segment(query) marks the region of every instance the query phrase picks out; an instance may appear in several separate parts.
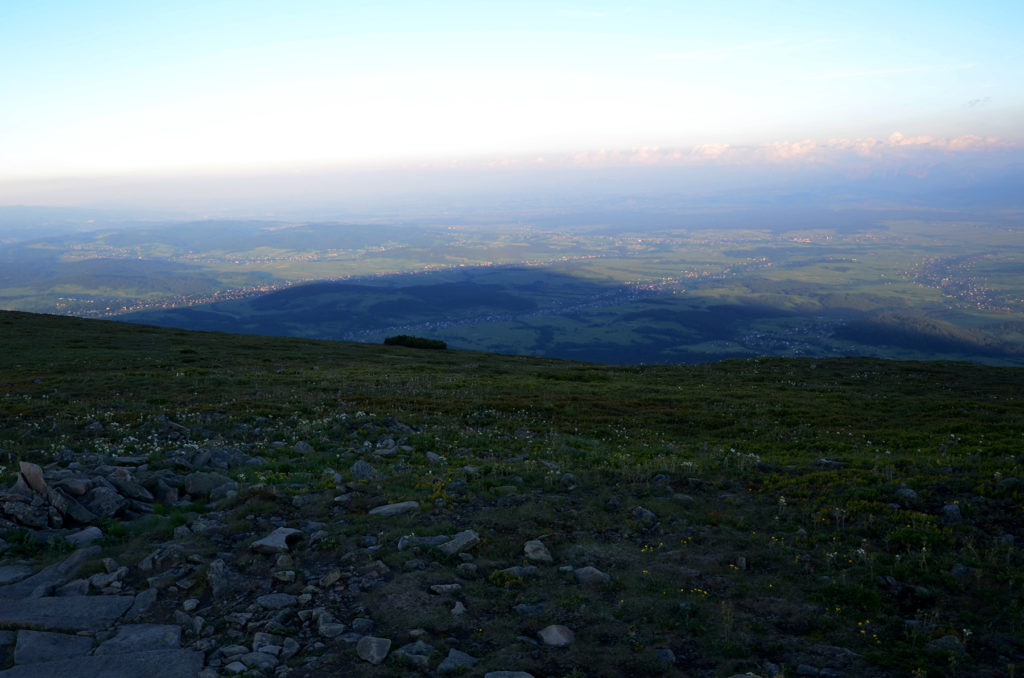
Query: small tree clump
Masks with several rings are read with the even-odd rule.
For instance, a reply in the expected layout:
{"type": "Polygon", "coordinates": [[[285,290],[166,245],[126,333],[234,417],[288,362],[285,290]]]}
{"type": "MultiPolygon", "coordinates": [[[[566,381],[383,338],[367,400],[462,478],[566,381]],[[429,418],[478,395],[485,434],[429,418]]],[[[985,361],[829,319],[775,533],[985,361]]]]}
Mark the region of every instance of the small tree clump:
{"type": "Polygon", "coordinates": [[[447,348],[447,344],[443,341],[405,335],[390,336],[384,340],[384,345],[403,346],[414,348],[442,350],[447,348]]]}

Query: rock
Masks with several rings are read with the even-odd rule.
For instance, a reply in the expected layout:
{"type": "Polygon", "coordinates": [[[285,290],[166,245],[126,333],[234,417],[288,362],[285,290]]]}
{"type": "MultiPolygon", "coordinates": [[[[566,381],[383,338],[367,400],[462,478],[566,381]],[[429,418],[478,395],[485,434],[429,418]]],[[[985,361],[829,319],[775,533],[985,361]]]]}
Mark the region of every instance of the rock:
{"type": "Polygon", "coordinates": [[[369,663],[376,665],[382,663],[387,656],[392,642],[390,639],[368,636],[362,636],[356,644],[356,651],[359,658],[369,663]]]}
{"type": "Polygon", "coordinates": [[[434,651],[434,647],[420,639],[414,642],[403,646],[392,653],[392,657],[399,659],[412,666],[426,669],[429,665],[429,658],[434,651]]]}
{"type": "Polygon", "coordinates": [[[479,536],[474,530],[466,530],[455,534],[450,541],[440,544],[437,548],[447,556],[451,556],[464,550],[471,548],[480,542],[479,536]]]}
{"type": "Polygon", "coordinates": [[[544,603],[534,603],[530,604],[524,603],[513,606],[513,609],[516,613],[522,616],[539,616],[543,611],[544,607],[544,603]]]}
{"type": "Polygon", "coordinates": [[[17,641],[14,651],[14,660],[17,665],[34,664],[73,657],[84,656],[92,649],[93,642],[91,637],[59,633],[25,630],[20,630],[17,634],[17,641]]]}
{"type": "Polygon", "coordinates": [[[95,631],[109,627],[129,609],[134,601],[134,596],[123,596],[103,595],[97,596],[48,597],[11,599],[0,599],[0,625],[73,630],[78,631],[95,631]]]}
{"type": "Polygon", "coordinates": [[[100,552],[100,546],[90,546],[76,551],[63,561],[45,568],[33,576],[25,578],[20,581],[0,587],[0,598],[21,598],[32,595],[38,590],[51,590],[65,584],[73,578],[85,563],[89,559],[100,552]]]}
{"type": "Polygon", "coordinates": [[[262,671],[268,671],[273,669],[280,663],[278,659],[270,653],[260,652],[252,652],[242,655],[239,659],[247,668],[262,671]]]}
{"type": "Polygon", "coordinates": [[[99,539],[103,538],[103,533],[101,529],[95,526],[89,526],[77,532],[66,535],[65,540],[74,546],[83,546],[99,539]]]}
{"type": "Polygon", "coordinates": [[[206,573],[206,578],[212,593],[215,597],[219,597],[232,588],[235,580],[223,559],[217,558],[208,565],[206,573]]]}
{"type": "Polygon", "coordinates": [[[272,593],[259,596],[256,600],[257,604],[261,607],[268,610],[277,610],[298,605],[298,598],[294,595],[283,593],[272,593]]]}
{"type": "Polygon", "coordinates": [[[926,643],[925,648],[930,651],[946,654],[952,654],[959,655],[963,653],[964,649],[963,645],[958,637],[954,635],[946,635],[926,643]]]}
{"type": "Polygon", "coordinates": [[[915,503],[918,499],[918,494],[913,490],[905,486],[902,486],[895,491],[896,497],[906,503],[915,503]]]}
{"type": "Polygon", "coordinates": [[[545,645],[556,647],[564,647],[570,645],[574,640],[574,633],[568,628],[562,625],[550,625],[539,631],[537,635],[545,645]]]}
{"type": "Polygon", "coordinates": [[[577,583],[583,586],[596,586],[610,581],[610,576],[607,574],[592,566],[587,566],[576,569],[574,573],[577,583]]]}
{"type": "Polygon", "coordinates": [[[84,507],[100,518],[113,518],[120,514],[128,505],[128,501],[112,488],[104,486],[99,486],[89,491],[83,499],[84,507]]]}
{"type": "Polygon", "coordinates": [[[42,469],[37,464],[23,461],[19,461],[20,479],[33,491],[45,497],[49,494],[49,489],[43,477],[42,469]]]}
{"type": "Polygon", "coordinates": [[[363,460],[357,460],[350,469],[353,477],[357,480],[364,481],[371,481],[376,480],[382,477],[380,473],[370,464],[363,460]]]}
{"type": "Polygon", "coordinates": [[[942,507],[941,512],[941,517],[944,522],[948,524],[954,524],[962,522],[962,515],[960,507],[958,504],[949,504],[942,507]]]}
{"type": "Polygon", "coordinates": [[[52,594],[56,597],[75,596],[83,596],[89,594],[90,586],[89,580],[83,579],[76,579],[55,589],[52,594]]]}
{"type": "Polygon", "coordinates": [[[100,644],[95,650],[94,655],[124,654],[148,651],[179,648],[181,641],[181,627],[177,625],[165,624],[130,624],[119,626],[114,637],[100,644]]]}
{"type": "Polygon", "coordinates": [[[641,523],[645,526],[653,526],[658,520],[657,515],[652,511],[641,506],[635,506],[630,512],[633,519],[641,523]]]}
{"type": "Polygon", "coordinates": [[[203,653],[189,650],[158,650],[124,655],[86,656],[19,666],[0,672],[0,678],[70,678],[109,678],[113,676],[120,678],[195,678],[203,668],[203,653]]]}
{"type": "Polygon", "coordinates": [[[819,676],[820,672],[818,668],[807,664],[799,664],[796,668],[796,676],[819,676]]]}
{"type": "Polygon", "coordinates": [[[25,501],[7,501],[0,504],[0,514],[5,514],[20,524],[30,528],[39,529],[45,529],[49,523],[49,515],[46,507],[41,505],[35,506],[25,501]]]}
{"type": "Polygon", "coordinates": [[[26,565],[2,565],[0,568],[0,585],[8,584],[22,580],[33,574],[35,569],[30,566],[26,565]]]}
{"type": "Polygon", "coordinates": [[[494,671],[485,673],[483,678],[534,678],[533,674],[522,671],[494,671]]]}
{"type": "Polygon", "coordinates": [[[368,512],[369,515],[390,516],[397,515],[419,510],[419,503],[415,501],[407,501],[398,503],[380,506],[372,509],[368,512]]]}
{"type": "Polygon", "coordinates": [[[477,663],[479,659],[459,650],[451,649],[448,655],[437,667],[437,674],[443,674],[461,671],[468,669],[477,663]]]}
{"type": "Polygon", "coordinates": [[[315,451],[313,447],[308,443],[304,441],[298,441],[293,445],[292,449],[295,453],[304,455],[313,453],[315,451]]]}
{"type": "Polygon", "coordinates": [[[553,562],[552,555],[545,545],[539,540],[532,540],[525,542],[524,547],[525,556],[529,561],[537,563],[549,563],[553,562]]]}
{"type": "Polygon", "coordinates": [[[419,546],[438,546],[453,539],[450,535],[446,535],[426,536],[422,537],[414,535],[407,535],[400,538],[397,544],[397,550],[403,551],[410,547],[419,546]]]}
{"type": "Polygon", "coordinates": [[[461,616],[467,612],[467,608],[462,601],[456,601],[455,605],[452,607],[451,611],[452,615],[457,616],[461,616]]]}
{"type": "Polygon", "coordinates": [[[255,552],[269,554],[289,552],[289,544],[299,540],[302,536],[302,531],[293,528],[283,527],[279,527],[267,536],[251,544],[249,548],[255,552]]]}
{"type": "Polygon", "coordinates": [[[156,602],[158,594],[158,590],[150,588],[144,590],[135,596],[132,605],[125,614],[125,619],[130,621],[136,619],[146,613],[152,606],[156,602]]]}
{"type": "Polygon", "coordinates": [[[848,463],[822,457],[814,462],[815,466],[828,470],[840,470],[846,467],[848,463]]]}
{"type": "Polygon", "coordinates": [[[192,497],[203,498],[210,497],[216,490],[225,486],[229,486],[237,487],[237,484],[229,478],[218,473],[212,472],[193,472],[185,477],[184,484],[185,492],[192,497]]]}
{"type": "Polygon", "coordinates": [[[109,481],[121,495],[134,500],[150,503],[154,502],[154,496],[141,485],[125,478],[120,478],[116,476],[111,476],[109,481]]]}

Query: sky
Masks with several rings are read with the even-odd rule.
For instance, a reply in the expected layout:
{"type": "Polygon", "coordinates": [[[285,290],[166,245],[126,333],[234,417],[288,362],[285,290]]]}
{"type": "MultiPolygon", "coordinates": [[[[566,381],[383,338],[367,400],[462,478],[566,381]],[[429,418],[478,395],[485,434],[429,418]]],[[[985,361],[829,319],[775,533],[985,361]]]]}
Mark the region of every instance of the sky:
{"type": "Polygon", "coordinates": [[[832,156],[877,157],[919,150],[949,154],[1001,152],[1024,147],[1024,1],[872,1],[570,1],[294,0],[275,2],[259,0],[0,0],[0,204],[60,203],[69,189],[150,178],[291,174],[416,167],[595,166],[784,161],[819,162],[832,156]]]}

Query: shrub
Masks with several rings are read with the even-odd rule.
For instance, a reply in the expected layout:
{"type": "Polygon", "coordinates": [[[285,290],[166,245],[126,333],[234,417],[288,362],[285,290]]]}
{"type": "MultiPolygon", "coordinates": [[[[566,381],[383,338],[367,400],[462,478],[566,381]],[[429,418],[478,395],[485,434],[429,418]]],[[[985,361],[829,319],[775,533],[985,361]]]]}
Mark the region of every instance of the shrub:
{"type": "Polygon", "coordinates": [[[447,344],[443,341],[405,335],[398,335],[389,337],[384,340],[384,345],[404,346],[414,348],[443,350],[447,348],[447,344]]]}

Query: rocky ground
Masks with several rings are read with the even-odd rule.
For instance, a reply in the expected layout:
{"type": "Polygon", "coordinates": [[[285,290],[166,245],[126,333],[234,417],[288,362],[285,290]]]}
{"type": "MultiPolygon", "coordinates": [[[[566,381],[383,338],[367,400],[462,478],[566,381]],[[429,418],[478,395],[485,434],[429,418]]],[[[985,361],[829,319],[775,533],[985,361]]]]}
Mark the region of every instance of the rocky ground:
{"type": "MultiPolygon", "coordinates": [[[[413,428],[392,419],[360,425],[343,470],[326,469],[330,486],[318,490],[266,484],[245,488],[225,473],[262,466],[267,461],[230,446],[179,452],[164,459],[67,455],[46,469],[22,461],[15,486],[2,495],[3,521],[54,551],[75,547],[74,553],[42,569],[25,558],[0,567],[0,622],[5,626],[0,645],[14,665],[0,676],[119,675],[158,676],[224,675],[311,676],[342,669],[355,674],[428,672],[432,675],[465,674],[482,662],[491,678],[529,676],[522,668],[546,667],[561,676],[567,667],[555,652],[573,646],[577,632],[592,633],[586,613],[589,598],[613,598],[620,593],[584,548],[549,548],[548,543],[566,545],[565,536],[522,540],[513,554],[496,544],[503,536],[493,520],[472,517],[517,510],[527,503],[552,503],[558,511],[577,513],[572,496],[585,494],[573,475],[548,464],[556,485],[534,492],[520,482],[497,488],[492,503],[476,501],[453,516],[447,505],[481,473],[468,464],[429,503],[423,496],[379,505],[389,472],[415,456],[438,470],[451,466],[442,456],[406,444],[413,428]],[[169,539],[144,553],[117,553],[119,545],[98,526],[112,519],[143,521],[159,506],[190,506],[199,500],[220,507],[197,514],[183,512],[169,539]],[[413,530],[394,539],[404,526],[430,529],[441,515],[466,529],[420,536],[413,530]],[[527,595],[533,581],[546,593],[553,582],[577,608],[552,611],[566,603],[527,595]],[[506,636],[496,648],[491,640],[477,639],[503,612],[506,636]],[[343,538],[334,527],[352,520],[356,512],[367,532],[343,538]]],[[[852,650],[818,644],[783,650],[763,670],[779,675],[788,663],[805,675],[875,675],[852,650]]],[[[609,509],[649,536],[667,537],[654,511],[609,497],[609,509]]],[[[641,658],[660,673],[674,672],[685,647],[654,647],[641,658]]],[[[712,575],[680,565],[677,580],[689,588],[723,585],[712,575]]],[[[189,430],[165,419],[161,436],[187,440],[189,430]]],[[[695,500],[672,490],[672,478],[654,480],[680,506],[695,500]]],[[[287,452],[315,456],[311,444],[299,440],[287,452]]],[[[690,491],[707,492],[701,481],[683,479],[690,491]]],[[[741,555],[731,568],[747,567],[741,555]]]]}
{"type": "Polygon", "coordinates": [[[408,352],[367,346],[194,334],[45,318],[30,336],[17,315],[0,358],[0,513],[0,676],[480,676],[894,676],[1002,678],[1024,664],[1024,558],[1022,554],[1024,375],[1020,371],[941,364],[902,364],[868,360],[736,362],[713,366],[616,368],[451,352],[408,352]]]}

